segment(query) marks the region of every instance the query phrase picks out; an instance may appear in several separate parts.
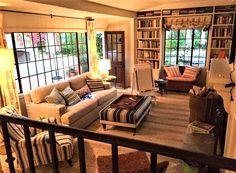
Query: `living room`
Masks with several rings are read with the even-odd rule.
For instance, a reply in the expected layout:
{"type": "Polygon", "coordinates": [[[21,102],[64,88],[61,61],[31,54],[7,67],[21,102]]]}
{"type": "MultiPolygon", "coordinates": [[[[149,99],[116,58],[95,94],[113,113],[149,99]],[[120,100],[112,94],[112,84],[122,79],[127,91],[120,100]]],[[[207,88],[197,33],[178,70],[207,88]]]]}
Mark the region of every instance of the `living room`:
{"type": "MultiPolygon", "coordinates": [[[[66,79],[73,83],[68,77],[89,71],[91,72],[104,69],[105,65],[99,66],[99,59],[110,59],[109,75],[116,78],[110,80],[112,86],[116,86],[119,95],[122,91],[129,93],[134,88],[134,71],[135,65],[145,62],[151,62],[152,66],[153,80],[159,79],[163,71],[162,67],[166,65],[171,66],[175,64],[197,66],[204,70],[205,85],[212,86],[223,99],[224,107],[228,114],[228,118],[224,156],[234,158],[236,144],[234,140],[235,134],[235,102],[231,100],[235,95],[233,90],[235,75],[233,71],[234,59],[231,54],[235,52],[232,41],[229,47],[217,49],[214,44],[229,44],[227,40],[233,40],[235,7],[232,11],[224,11],[224,7],[235,6],[236,2],[231,0],[227,1],[202,1],[201,5],[195,1],[172,1],[168,2],[152,0],[138,3],[134,1],[127,2],[119,1],[110,2],[106,1],[78,1],[71,0],[70,2],[35,0],[29,1],[1,0],[0,5],[0,27],[4,32],[8,48],[15,48],[15,55],[18,59],[18,66],[15,71],[16,88],[21,104],[25,106],[25,94],[34,89],[56,82],[62,82],[66,79]],[[172,32],[173,29],[166,27],[171,18],[190,19],[194,17],[201,22],[206,17],[205,29],[182,28],[177,32],[172,32]],[[221,17],[221,15],[231,21],[224,26],[216,20],[217,16],[221,17]],[[100,48],[96,47],[96,55],[94,55],[94,47],[90,47],[95,42],[92,34],[96,35],[96,41],[100,43],[100,48]],[[226,35],[213,35],[226,27],[231,29],[226,30],[226,35]],[[159,24],[152,28],[144,25],[153,25],[154,21],[159,24]],[[220,63],[213,61],[219,57],[224,60],[220,63]],[[118,51],[112,52],[113,48],[109,47],[115,45],[118,51]],[[187,47],[183,48],[181,44],[182,39],[187,47]],[[32,39],[28,44],[26,38],[32,39]],[[229,84],[229,88],[225,88],[225,84],[229,84]],[[226,16],[232,16],[233,20],[226,16]],[[112,58],[117,57],[116,62],[112,58]],[[141,26],[144,22],[149,23],[141,26]],[[49,42],[55,40],[54,44],[49,42]],[[198,43],[200,47],[195,48],[198,43]],[[33,61],[35,65],[31,66],[33,61]],[[209,16],[211,17],[208,23],[209,16]],[[32,58],[36,60],[26,58],[32,58]]],[[[152,116],[156,114],[163,115],[163,120],[181,127],[178,132],[184,131],[184,121],[188,122],[187,116],[189,100],[188,92],[189,88],[185,92],[173,92],[173,90],[162,96],[157,92],[156,104],[165,105],[158,110],[154,108],[150,110],[150,117],[143,120],[150,123],[152,116]],[[164,120],[167,111],[185,115],[187,117],[180,117],[176,124],[168,119],[173,119],[173,115],[164,120]]],[[[109,128],[104,132],[113,134],[111,130],[120,130],[121,135],[126,136],[126,131],[129,135],[133,133],[126,129],[109,128]]],[[[22,105],[21,110],[22,115],[33,114],[22,105]]],[[[142,132],[138,127],[134,138],[138,139],[142,132]]],[[[150,131],[150,141],[154,139],[154,131],[150,131]]],[[[182,140],[182,136],[177,132],[175,139],[182,140]]],[[[90,127],[90,130],[95,130],[100,123],[90,127]]],[[[112,90],[106,98],[114,98],[112,90]]],[[[184,85],[180,82],[178,90],[183,89],[184,85]]],[[[146,123],[140,123],[141,128],[146,127],[146,123]]],[[[34,114],[40,114],[40,108],[34,114]]],[[[167,87],[172,85],[168,80],[167,87]]],[[[174,82],[174,86],[179,85],[174,82]]],[[[148,137],[143,139],[148,141],[148,137]]],[[[199,84],[202,86],[201,79],[199,84]]]]}

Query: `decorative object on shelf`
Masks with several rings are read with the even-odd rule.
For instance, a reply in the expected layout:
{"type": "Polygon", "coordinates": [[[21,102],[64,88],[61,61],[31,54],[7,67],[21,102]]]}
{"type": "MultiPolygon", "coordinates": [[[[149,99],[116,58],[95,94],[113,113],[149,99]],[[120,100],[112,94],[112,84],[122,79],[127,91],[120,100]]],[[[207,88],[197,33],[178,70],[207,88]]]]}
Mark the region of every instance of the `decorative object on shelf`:
{"type": "Polygon", "coordinates": [[[109,73],[109,71],[111,68],[111,64],[110,59],[102,59],[98,60],[98,66],[100,74],[103,79],[107,77],[108,77],[109,73]]]}
{"type": "Polygon", "coordinates": [[[176,17],[172,17],[164,18],[164,28],[168,30],[188,29],[199,29],[208,30],[211,25],[211,15],[204,15],[200,16],[192,16],[176,17]]]}

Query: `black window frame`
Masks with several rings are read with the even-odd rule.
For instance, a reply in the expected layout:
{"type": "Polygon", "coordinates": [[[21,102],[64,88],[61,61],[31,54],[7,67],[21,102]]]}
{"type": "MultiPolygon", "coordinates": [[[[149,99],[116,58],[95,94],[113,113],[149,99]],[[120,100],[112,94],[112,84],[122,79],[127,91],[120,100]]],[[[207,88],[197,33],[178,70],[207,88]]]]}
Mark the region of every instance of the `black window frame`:
{"type": "MultiPolygon", "coordinates": [[[[206,46],[205,50],[206,54],[204,64],[200,63],[200,53],[198,55],[198,63],[193,63],[194,55],[194,50],[198,49],[199,51],[199,53],[201,49],[201,45],[200,43],[197,49],[195,46],[194,41],[197,39],[201,40],[198,42],[201,43],[202,37],[201,38],[203,30],[197,29],[187,29],[192,31],[191,38],[191,44],[190,51],[191,49],[189,60],[190,58],[189,64],[184,64],[186,63],[181,64],[179,63],[180,59],[179,60],[180,45],[179,41],[181,40],[180,35],[180,29],[177,30],[169,30],[171,31],[177,31],[177,37],[176,39],[172,39],[172,34],[171,32],[171,37],[170,39],[166,39],[166,33],[168,30],[165,30],[164,43],[164,65],[182,65],[199,66],[206,66],[207,56],[208,40],[209,34],[209,30],[203,32],[207,32],[207,37],[203,39],[207,40],[206,41],[205,47],[206,46]],[[176,60],[174,61],[177,63],[173,64],[171,63],[172,53],[171,55],[173,49],[174,50],[176,51],[176,57],[175,55],[176,60]],[[166,50],[169,49],[170,51],[170,56],[169,54],[170,60],[169,64],[166,63],[166,50]],[[198,30],[202,32],[200,32],[200,36],[199,38],[195,38],[195,31],[197,31],[198,30]],[[176,45],[176,49],[172,47],[172,41],[177,41],[176,45]],[[171,40],[171,44],[170,47],[167,47],[167,40],[171,40]]],[[[184,36],[185,41],[190,38],[187,38],[186,36],[187,30],[185,30],[185,38],[184,36]]],[[[185,49],[187,48],[182,48],[185,49]]]]}
{"type": "Polygon", "coordinates": [[[87,33],[67,32],[13,32],[11,33],[5,33],[11,35],[12,47],[14,51],[15,61],[15,79],[17,87],[19,93],[23,93],[38,87],[50,84],[52,84],[70,77],[70,72],[74,72],[74,74],[80,74],[89,71],[88,45],[87,42],[87,33]],[[21,34],[23,42],[23,46],[20,47],[16,45],[16,41],[15,34],[21,34]],[[40,37],[39,38],[40,46],[35,46],[33,38],[33,33],[40,37]],[[21,63],[22,64],[27,67],[27,72],[25,76],[21,76],[21,72],[22,68],[20,68],[21,63]],[[31,39],[31,45],[26,46],[26,42],[25,37],[28,35],[31,39]],[[23,86],[23,79],[29,80],[27,88],[23,86]],[[42,44],[42,35],[47,36],[45,37],[47,44],[45,45],[42,44]],[[41,58],[38,52],[40,48],[42,52],[45,48],[46,56],[41,52],[41,58]],[[18,54],[23,54],[24,59],[20,61],[18,54]],[[79,36],[85,40],[84,42],[79,42],[79,36]],[[49,40],[49,33],[53,35],[53,39],[49,40]],[[40,62],[41,64],[41,73],[38,69],[40,62]],[[30,72],[31,68],[35,68],[33,74],[30,72]],[[62,36],[64,34],[64,40],[62,43],[62,36]],[[51,49],[55,51],[53,55],[52,54],[51,49]],[[59,38],[61,40],[54,41],[59,38]],[[36,56],[36,48],[38,53],[36,56]],[[57,52],[58,47],[60,51],[57,52]],[[45,64],[48,64],[46,68],[45,64]],[[55,44],[50,44],[52,42],[55,44]],[[31,56],[29,55],[31,52],[31,56]],[[83,50],[80,49],[83,48],[83,50]],[[67,63],[64,62],[67,61],[67,63]]]}

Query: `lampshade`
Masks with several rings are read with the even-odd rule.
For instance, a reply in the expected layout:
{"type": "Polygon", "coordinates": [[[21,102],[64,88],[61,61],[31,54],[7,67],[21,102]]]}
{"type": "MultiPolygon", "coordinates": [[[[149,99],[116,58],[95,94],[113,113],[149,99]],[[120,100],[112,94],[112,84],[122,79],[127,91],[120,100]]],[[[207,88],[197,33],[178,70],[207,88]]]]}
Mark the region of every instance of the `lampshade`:
{"type": "Polygon", "coordinates": [[[8,71],[9,69],[13,69],[14,67],[14,56],[13,51],[12,49],[0,48],[0,71],[8,71]]]}
{"type": "Polygon", "coordinates": [[[102,59],[98,60],[98,67],[100,72],[105,72],[111,69],[111,64],[110,59],[102,59]]]}

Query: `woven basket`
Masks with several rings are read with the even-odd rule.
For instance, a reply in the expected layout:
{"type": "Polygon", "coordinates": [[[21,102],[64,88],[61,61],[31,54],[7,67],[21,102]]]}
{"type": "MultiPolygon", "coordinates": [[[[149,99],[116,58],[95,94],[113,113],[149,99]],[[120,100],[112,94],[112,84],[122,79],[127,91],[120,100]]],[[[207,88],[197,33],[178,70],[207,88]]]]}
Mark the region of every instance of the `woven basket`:
{"type": "Polygon", "coordinates": [[[189,102],[190,113],[189,122],[191,122],[195,120],[211,124],[214,124],[214,116],[218,102],[218,94],[215,92],[210,93],[207,97],[203,97],[195,95],[190,92],[189,93],[190,97],[189,102]]]}

